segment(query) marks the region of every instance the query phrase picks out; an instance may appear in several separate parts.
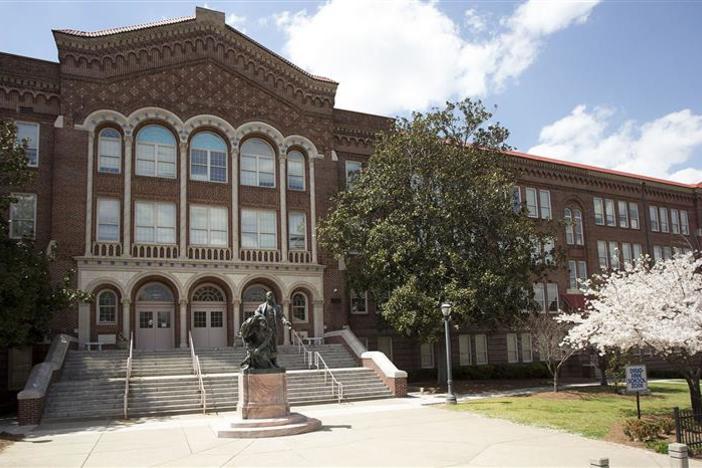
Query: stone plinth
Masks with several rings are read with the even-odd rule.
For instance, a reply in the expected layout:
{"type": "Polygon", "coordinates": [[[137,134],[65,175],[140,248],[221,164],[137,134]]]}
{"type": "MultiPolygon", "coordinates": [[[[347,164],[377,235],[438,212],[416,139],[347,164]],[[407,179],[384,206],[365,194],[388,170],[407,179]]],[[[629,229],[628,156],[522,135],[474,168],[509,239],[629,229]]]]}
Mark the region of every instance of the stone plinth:
{"type": "Polygon", "coordinates": [[[242,372],[239,377],[239,392],[238,409],[241,416],[235,421],[217,429],[217,433],[219,438],[253,438],[274,437],[299,434],[318,430],[321,426],[321,421],[296,413],[290,413],[287,398],[287,382],[285,369],[266,369],[264,370],[247,370],[242,372]]]}
{"type": "Polygon", "coordinates": [[[289,407],[287,399],[287,382],[285,369],[266,369],[264,370],[248,370],[241,373],[239,377],[239,393],[238,408],[242,419],[260,419],[283,418],[289,415],[289,407]]]}

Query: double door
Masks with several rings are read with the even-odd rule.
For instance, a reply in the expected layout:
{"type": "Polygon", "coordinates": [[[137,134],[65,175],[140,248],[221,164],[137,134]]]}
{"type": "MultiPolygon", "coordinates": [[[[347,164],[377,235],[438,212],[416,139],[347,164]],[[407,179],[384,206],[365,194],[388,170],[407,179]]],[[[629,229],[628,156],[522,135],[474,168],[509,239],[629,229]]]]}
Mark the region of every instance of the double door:
{"type": "Polygon", "coordinates": [[[140,349],[156,350],[163,349],[170,349],[174,347],[174,331],[173,326],[174,320],[174,308],[172,305],[166,306],[138,306],[136,312],[137,319],[136,336],[136,347],[140,349]]]}
{"type": "Polygon", "coordinates": [[[210,305],[193,305],[191,326],[193,341],[196,350],[204,348],[220,348],[227,346],[226,325],[226,315],[224,306],[210,305]]]}

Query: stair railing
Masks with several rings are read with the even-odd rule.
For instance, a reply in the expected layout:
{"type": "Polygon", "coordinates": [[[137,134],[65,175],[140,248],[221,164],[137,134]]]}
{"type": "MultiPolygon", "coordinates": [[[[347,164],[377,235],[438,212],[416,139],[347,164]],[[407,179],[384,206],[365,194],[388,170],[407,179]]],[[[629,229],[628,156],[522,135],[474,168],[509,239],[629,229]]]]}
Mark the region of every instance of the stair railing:
{"type": "Polygon", "coordinates": [[[206,393],[202,376],[201,365],[200,366],[199,356],[196,355],[191,332],[189,332],[189,343],[191,354],[192,363],[194,375],[198,378],[198,384],[201,397],[201,405],[203,410],[203,414],[206,413],[207,403],[206,393]]]}
{"type": "Polygon", "coordinates": [[[129,385],[132,370],[133,350],[133,331],[130,334],[129,348],[129,352],[126,365],[126,371],[124,392],[123,399],[123,415],[126,420],[128,417],[128,407],[129,385]]]}
{"type": "Polygon", "coordinates": [[[313,352],[309,350],[298,333],[292,328],[291,329],[293,340],[293,345],[297,346],[298,354],[303,354],[303,359],[304,363],[308,368],[312,368],[313,358],[313,352]]]}
{"type": "Polygon", "coordinates": [[[327,382],[327,376],[329,376],[331,383],[331,390],[332,396],[336,395],[340,404],[344,395],[343,384],[338,381],[328,366],[319,352],[315,350],[314,355],[314,364],[316,368],[324,371],[324,375],[325,385],[327,382]],[[320,362],[324,368],[322,370],[320,367],[320,362]]]}

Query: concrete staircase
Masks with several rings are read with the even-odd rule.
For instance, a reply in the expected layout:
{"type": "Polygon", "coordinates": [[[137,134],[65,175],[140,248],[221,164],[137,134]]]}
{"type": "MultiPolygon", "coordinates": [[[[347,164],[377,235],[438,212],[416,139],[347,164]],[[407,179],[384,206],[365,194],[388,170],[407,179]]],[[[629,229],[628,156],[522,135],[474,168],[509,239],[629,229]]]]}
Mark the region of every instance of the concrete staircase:
{"type": "MultiPolygon", "coordinates": [[[[43,420],[48,421],[99,418],[118,418],[123,416],[123,395],[127,353],[121,350],[103,351],[69,351],[60,380],[51,385],[46,401],[43,420]]],[[[197,378],[193,375],[190,349],[175,349],[160,351],[134,351],[128,403],[128,417],[157,416],[202,412],[201,399],[197,378]]],[[[196,349],[201,363],[208,412],[232,411],[236,409],[238,398],[238,368],[245,355],[242,348],[196,349]]],[[[370,369],[360,367],[354,358],[341,344],[326,344],[308,348],[320,353],[344,389],[344,401],[392,397],[391,392],[370,369]]],[[[287,369],[289,405],[299,405],[337,402],[337,398],[332,393],[329,379],[325,382],[323,371],[308,368],[303,357],[294,346],[279,346],[279,365],[287,369]]]]}

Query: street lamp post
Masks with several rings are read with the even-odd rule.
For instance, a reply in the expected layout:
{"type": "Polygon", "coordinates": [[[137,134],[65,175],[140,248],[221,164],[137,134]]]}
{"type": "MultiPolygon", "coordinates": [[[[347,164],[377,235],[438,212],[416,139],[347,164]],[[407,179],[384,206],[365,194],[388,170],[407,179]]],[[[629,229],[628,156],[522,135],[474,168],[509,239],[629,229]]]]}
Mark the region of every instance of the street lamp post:
{"type": "Polygon", "coordinates": [[[447,376],[447,388],[446,404],[456,404],[457,402],[456,397],[453,391],[452,382],[451,356],[450,345],[450,341],[449,324],[452,305],[449,303],[443,303],[441,306],[441,311],[443,315],[445,327],[446,356],[447,376]]]}

